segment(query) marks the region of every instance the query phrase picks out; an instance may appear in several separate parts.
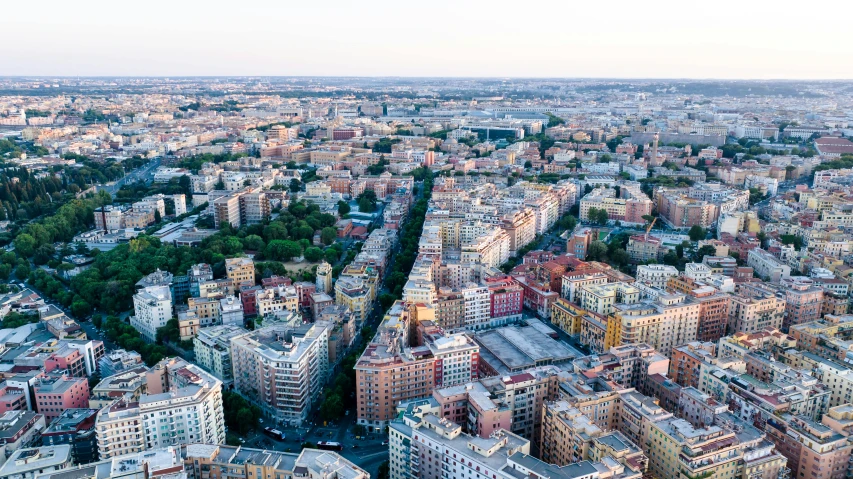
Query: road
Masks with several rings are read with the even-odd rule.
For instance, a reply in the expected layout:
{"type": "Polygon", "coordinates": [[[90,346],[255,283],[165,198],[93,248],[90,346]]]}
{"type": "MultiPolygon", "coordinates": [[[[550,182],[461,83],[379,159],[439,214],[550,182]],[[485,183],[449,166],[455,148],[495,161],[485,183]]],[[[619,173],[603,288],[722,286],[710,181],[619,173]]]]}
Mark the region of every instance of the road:
{"type": "Polygon", "coordinates": [[[110,185],[101,185],[97,187],[98,191],[107,191],[113,198],[117,192],[122,186],[142,180],[147,182],[153,175],[154,170],[160,166],[161,162],[161,158],[155,158],[154,160],[140,168],[132,171],[117,181],[110,185]]]}

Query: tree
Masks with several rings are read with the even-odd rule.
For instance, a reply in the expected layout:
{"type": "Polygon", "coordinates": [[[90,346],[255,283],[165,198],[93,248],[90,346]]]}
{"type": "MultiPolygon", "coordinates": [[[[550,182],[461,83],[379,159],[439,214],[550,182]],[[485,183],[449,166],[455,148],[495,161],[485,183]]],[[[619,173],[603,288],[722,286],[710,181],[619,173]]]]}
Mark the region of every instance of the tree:
{"type": "Polygon", "coordinates": [[[608,255],[611,263],[621,267],[627,266],[630,261],[630,257],[626,250],[619,248],[614,251],[608,255]]]}
{"type": "Polygon", "coordinates": [[[705,245],[700,248],[694,253],[693,258],[695,262],[701,262],[705,256],[716,256],[716,247],[709,245],[705,245]]]}
{"type": "Polygon", "coordinates": [[[332,248],[327,248],[324,252],[325,259],[328,263],[333,264],[337,262],[340,256],[340,252],[336,249],[332,248]]]}
{"type": "Polygon", "coordinates": [[[30,268],[24,263],[19,264],[15,270],[15,274],[16,278],[20,280],[24,280],[28,278],[30,272],[30,268]]]}
{"type": "Polygon", "coordinates": [[[360,194],[357,198],[360,212],[371,212],[375,211],[377,203],[377,199],[376,194],[373,190],[366,190],[360,194]]]}
{"type": "Polygon", "coordinates": [[[304,252],[304,257],[307,261],[312,262],[318,262],[325,257],[324,256],[323,252],[320,248],[314,247],[308,247],[304,252]]]}
{"type": "Polygon", "coordinates": [[[342,200],[338,202],[338,213],[341,217],[347,214],[351,211],[351,209],[350,205],[346,202],[342,200]]]}
{"type": "Polygon", "coordinates": [[[586,195],[592,192],[593,191],[593,187],[589,184],[586,184],[584,187],[584,195],[586,195]]]}
{"type": "Polygon", "coordinates": [[[242,240],[243,246],[246,250],[253,251],[263,251],[265,247],[265,244],[262,237],[257,235],[252,234],[247,236],[242,240]]]}
{"type": "Polygon", "coordinates": [[[192,186],[190,176],[184,175],[179,178],[178,182],[182,192],[185,194],[187,200],[192,200],[192,186]]]}
{"type": "Polygon", "coordinates": [[[33,255],[36,245],[36,241],[34,237],[26,233],[22,233],[17,236],[14,241],[15,251],[16,249],[17,253],[24,257],[29,257],[33,255]]]}
{"type": "Polygon", "coordinates": [[[600,261],[606,258],[606,256],[608,249],[606,244],[600,241],[596,240],[591,243],[587,250],[587,255],[586,259],[592,261],[600,261]]]}
{"type": "Polygon", "coordinates": [[[55,247],[51,244],[44,244],[35,249],[33,256],[33,260],[34,264],[38,265],[42,265],[47,263],[54,257],[55,253],[55,247]]]}
{"type": "Polygon", "coordinates": [[[779,238],[782,243],[786,245],[793,245],[794,249],[798,251],[802,249],[804,242],[803,237],[796,235],[785,234],[787,235],[781,235],[779,238]]]}
{"type": "Polygon", "coordinates": [[[292,192],[299,192],[301,188],[301,184],[299,180],[295,178],[293,178],[290,183],[289,187],[292,192]]]}
{"type": "Polygon", "coordinates": [[[302,252],[302,248],[300,244],[294,241],[288,240],[272,240],[266,247],[264,251],[264,256],[269,259],[283,261],[289,261],[293,258],[300,256],[302,252]]]}
{"type": "Polygon", "coordinates": [[[332,227],[326,227],[321,230],[321,239],[323,243],[327,246],[333,244],[337,237],[337,230],[332,227]]]}
{"type": "Polygon", "coordinates": [[[379,295],[379,300],[382,308],[385,309],[389,308],[394,302],[397,299],[393,294],[383,293],[379,295]]]}
{"type": "Polygon", "coordinates": [[[388,460],[384,460],[380,465],[377,474],[377,479],[390,479],[390,465],[388,460]]]}
{"type": "Polygon", "coordinates": [[[702,227],[698,225],[693,225],[688,232],[689,238],[693,241],[699,241],[705,239],[706,235],[706,231],[702,227]]]}
{"type": "Polygon", "coordinates": [[[327,420],[332,420],[340,418],[345,410],[343,401],[338,394],[333,393],[327,395],[320,408],[320,413],[323,418],[327,420]]]}
{"type": "Polygon", "coordinates": [[[596,223],[603,226],[607,224],[609,220],[609,216],[606,210],[602,208],[597,210],[595,219],[596,223]]]}
{"type": "Polygon", "coordinates": [[[532,168],[532,162],[528,160],[529,161],[525,161],[524,166],[524,168],[532,168]]]}
{"type": "Polygon", "coordinates": [[[154,211],[154,219],[155,223],[160,223],[162,220],[161,213],[160,215],[159,209],[158,209],[154,211]]]}

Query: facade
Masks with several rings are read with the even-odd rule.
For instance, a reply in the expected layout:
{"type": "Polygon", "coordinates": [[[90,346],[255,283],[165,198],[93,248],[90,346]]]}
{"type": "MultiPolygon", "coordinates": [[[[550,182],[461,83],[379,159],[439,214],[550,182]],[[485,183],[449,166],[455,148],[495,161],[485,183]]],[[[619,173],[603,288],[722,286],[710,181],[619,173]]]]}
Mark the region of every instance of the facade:
{"type": "Polygon", "coordinates": [[[134,306],[134,316],[131,317],[131,325],[138,330],[144,339],[149,342],[156,342],[157,334],[157,329],[165,326],[167,322],[171,319],[173,314],[172,307],[172,298],[170,289],[165,286],[157,286],[145,288],[133,296],[134,306]]]}
{"type": "Polygon", "coordinates": [[[319,398],[320,393],[327,377],[329,359],[328,340],[330,323],[318,322],[294,329],[284,326],[270,326],[230,339],[234,388],[245,397],[262,409],[264,415],[278,422],[299,426],[307,421],[310,410],[319,398]]]}
{"type": "Polygon", "coordinates": [[[608,323],[608,334],[611,323],[614,329],[613,334],[619,338],[618,344],[646,343],[665,355],[669,355],[673,347],[696,340],[699,318],[699,304],[691,300],[682,294],[666,294],[653,301],[647,300],[632,304],[615,304],[612,316],[615,320],[608,323]]]}
{"type": "Polygon", "coordinates": [[[195,359],[199,366],[208,371],[225,384],[230,385],[233,381],[233,373],[231,355],[231,340],[249,333],[249,331],[238,326],[224,324],[201,329],[194,339],[194,349],[195,359]]]}
{"type": "Polygon", "coordinates": [[[666,287],[667,281],[670,277],[674,277],[678,275],[678,271],[674,266],[655,264],[650,265],[638,265],[636,273],[636,281],[645,283],[653,287],[661,289],[666,287]]]}

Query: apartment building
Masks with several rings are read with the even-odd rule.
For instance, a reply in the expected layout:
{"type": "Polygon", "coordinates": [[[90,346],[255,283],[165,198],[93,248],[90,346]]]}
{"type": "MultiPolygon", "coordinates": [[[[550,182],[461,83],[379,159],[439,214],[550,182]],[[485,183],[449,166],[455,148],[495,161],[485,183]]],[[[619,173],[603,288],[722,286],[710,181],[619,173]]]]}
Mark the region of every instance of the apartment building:
{"type": "Polygon", "coordinates": [[[250,333],[247,329],[237,326],[224,324],[219,326],[214,326],[200,329],[198,333],[193,340],[195,360],[200,366],[220,380],[227,386],[233,383],[233,373],[231,355],[231,340],[250,333]]]}
{"type": "Polygon", "coordinates": [[[366,319],[372,308],[373,295],[371,286],[362,278],[341,276],[335,283],[335,300],[337,304],[342,304],[348,307],[354,314],[358,323],[362,322],[366,319]]]}
{"type": "Polygon", "coordinates": [[[698,387],[700,378],[700,367],[704,361],[714,357],[716,352],[716,344],[709,342],[695,341],[673,348],[672,353],[672,359],[669,366],[668,377],[678,384],[684,387],[698,387]]]}
{"type": "Polygon", "coordinates": [[[225,259],[226,277],[232,281],[235,290],[239,290],[240,286],[246,284],[251,286],[255,284],[255,271],[254,262],[248,258],[241,257],[239,258],[229,258],[225,259]]]}
{"type": "Polygon", "coordinates": [[[131,325],[140,332],[141,336],[148,342],[152,342],[156,341],[157,335],[157,329],[165,326],[168,321],[172,318],[173,313],[172,306],[172,297],[170,289],[166,286],[146,287],[133,296],[134,308],[134,315],[130,319],[131,325]]]}
{"type": "Polygon", "coordinates": [[[48,422],[60,416],[64,410],[75,408],[88,408],[90,392],[87,378],[72,377],[64,375],[42,377],[36,381],[32,391],[36,409],[40,414],[44,415],[48,422]]]}
{"type": "Polygon", "coordinates": [[[789,277],[791,273],[791,267],[785,264],[768,252],[760,248],[756,248],[749,251],[747,262],[747,266],[752,267],[756,275],[766,281],[773,283],[780,283],[782,278],[789,277]]]}
{"type": "Polygon", "coordinates": [[[803,277],[790,277],[782,279],[781,283],[785,291],[785,313],[782,328],[787,331],[791,326],[818,320],[821,316],[824,297],[824,289],[815,285],[811,279],[803,277]]]}
{"type": "Polygon", "coordinates": [[[298,453],[281,452],[273,450],[252,449],[241,446],[186,444],[178,454],[176,459],[183,460],[183,466],[187,479],[200,479],[208,477],[212,479],[223,479],[227,477],[235,479],[282,478],[325,479],[331,478],[367,479],[371,476],[367,472],[335,452],[308,448],[303,449],[298,453]]]}
{"type": "Polygon", "coordinates": [[[840,479],[848,477],[849,463],[850,457],[853,453],[853,445],[848,438],[828,426],[805,417],[795,417],[790,416],[783,418],[769,418],[765,429],[768,439],[774,443],[781,454],[788,458],[787,466],[791,471],[792,477],[803,477],[817,479],[840,479]]]}
{"type": "Polygon", "coordinates": [[[234,388],[263,411],[264,415],[277,422],[297,426],[308,420],[311,409],[319,397],[327,376],[329,363],[328,340],[331,324],[324,321],[304,325],[295,329],[279,325],[262,328],[253,332],[230,338],[234,388]]]}
{"type": "Polygon", "coordinates": [[[255,302],[257,314],[261,318],[284,311],[299,312],[299,297],[294,287],[290,286],[279,286],[275,287],[260,290],[255,292],[255,302]]]}
{"type": "Polygon", "coordinates": [[[553,402],[547,402],[543,405],[541,434],[540,459],[548,463],[563,466],[585,460],[589,454],[589,449],[593,440],[604,434],[604,431],[579,410],[571,406],[565,401],[557,401],[553,402]]]}
{"type": "Polygon", "coordinates": [[[588,311],[603,315],[607,315],[612,313],[616,304],[633,304],[640,300],[640,293],[639,289],[629,284],[620,282],[613,282],[599,285],[588,285],[580,287],[579,298],[579,303],[582,308],[588,311]]]}
{"type": "Polygon", "coordinates": [[[662,243],[661,239],[654,236],[642,235],[632,235],[629,239],[626,250],[632,263],[637,264],[652,261],[657,261],[661,253],[662,243]]]}
{"type": "Polygon", "coordinates": [[[636,275],[636,281],[644,283],[654,288],[663,289],[666,287],[668,279],[678,275],[678,271],[674,266],[655,264],[650,265],[641,265],[637,266],[636,275]]]}
{"type": "Polygon", "coordinates": [[[617,304],[613,306],[612,321],[608,321],[608,334],[611,325],[618,344],[644,343],[648,344],[664,355],[670,355],[673,347],[696,340],[699,318],[699,304],[682,294],[663,294],[655,300],[645,300],[632,304],[617,304]]]}
{"type": "Polygon", "coordinates": [[[210,444],[219,444],[225,441],[225,429],[222,399],[222,383],[198,367],[182,360],[165,359],[146,373],[147,393],[142,394],[137,401],[119,400],[101,410],[96,417],[96,431],[100,459],[109,459],[145,450],[195,442],[210,444]]]}
{"type": "Polygon", "coordinates": [[[751,333],[759,332],[768,328],[778,329],[782,328],[786,304],[785,300],[778,297],[771,292],[758,289],[746,288],[741,288],[737,294],[732,295],[729,309],[728,332],[732,333],[736,332],[751,333]]]}

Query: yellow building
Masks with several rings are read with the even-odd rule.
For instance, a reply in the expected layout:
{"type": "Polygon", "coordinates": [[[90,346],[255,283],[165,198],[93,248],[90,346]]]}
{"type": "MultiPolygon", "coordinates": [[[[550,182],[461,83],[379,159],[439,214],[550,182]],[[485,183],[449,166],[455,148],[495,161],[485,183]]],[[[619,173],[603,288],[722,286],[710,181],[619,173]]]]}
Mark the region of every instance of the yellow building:
{"type": "Polygon", "coordinates": [[[568,334],[573,335],[577,335],[581,333],[581,321],[583,316],[587,311],[563,298],[558,298],[551,306],[551,322],[568,334]]]}
{"type": "Polygon", "coordinates": [[[253,261],[248,258],[228,258],[225,263],[227,278],[232,281],[235,289],[238,289],[240,284],[245,283],[253,286],[255,283],[255,269],[253,261]]]}

